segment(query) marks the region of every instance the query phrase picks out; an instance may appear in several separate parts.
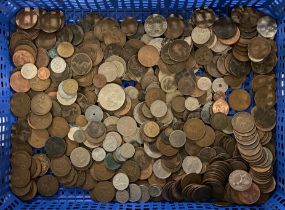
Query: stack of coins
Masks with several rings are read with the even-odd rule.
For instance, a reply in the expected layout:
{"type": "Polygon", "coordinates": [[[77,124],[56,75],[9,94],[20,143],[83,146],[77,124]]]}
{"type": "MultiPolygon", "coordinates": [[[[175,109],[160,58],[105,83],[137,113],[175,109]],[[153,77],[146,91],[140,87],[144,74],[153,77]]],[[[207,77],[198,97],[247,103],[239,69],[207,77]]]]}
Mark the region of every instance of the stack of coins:
{"type": "Polygon", "coordinates": [[[11,73],[10,84],[15,93],[11,98],[11,111],[18,119],[11,132],[11,189],[21,200],[31,200],[37,193],[43,196],[54,196],[60,187],[79,187],[89,192],[91,198],[100,202],[111,202],[184,201],[203,202],[214,201],[218,205],[262,203],[266,201],[276,185],[273,175],[273,166],[275,159],[273,130],[276,124],[276,112],[275,77],[272,71],[277,61],[274,38],[277,28],[274,20],[251,8],[234,8],[230,17],[218,17],[212,9],[196,9],[189,21],[173,14],[166,18],[158,14],[152,14],[142,23],[130,16],[120,21],[91,12],[75,24],[65,25],[64,14],[59,11],[48,11],[25,8],[16,15],[17,31],[11,35],[10,50],[15,68],[11,73]]]}

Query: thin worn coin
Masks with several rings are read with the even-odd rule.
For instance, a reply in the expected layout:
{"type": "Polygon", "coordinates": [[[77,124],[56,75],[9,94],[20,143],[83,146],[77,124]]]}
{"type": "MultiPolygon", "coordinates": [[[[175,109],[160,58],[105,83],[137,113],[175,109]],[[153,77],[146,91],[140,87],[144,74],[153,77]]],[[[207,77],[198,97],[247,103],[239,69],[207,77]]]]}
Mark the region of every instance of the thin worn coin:
{"type": "Polygon", "coordinates": [[[145,21],[144,26],[145,31],[149,36],[154,37],[158,37],[165,33],[165,32],[167,29],[167,23],[166,19],[162,16],[158,14],[152,14],[154,15],[150,15],[145,21]]]}
{"type": "Polygon", "coordinates": [[[257,30],[262,36],[266,38],[270,38],[274,37],[277,32],[277,25],[275,20],[269,16],[264,16],[260,18],[257,23],[257,30]]]}

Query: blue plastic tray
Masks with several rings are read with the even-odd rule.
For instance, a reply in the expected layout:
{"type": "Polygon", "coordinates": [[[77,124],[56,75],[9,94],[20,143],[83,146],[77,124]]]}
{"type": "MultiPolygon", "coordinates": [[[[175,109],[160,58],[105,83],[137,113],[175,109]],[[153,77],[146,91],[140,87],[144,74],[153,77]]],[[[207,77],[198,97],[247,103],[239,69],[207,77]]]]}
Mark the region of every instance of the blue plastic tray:
{"type": "MultiPolygon", "coordinates": [[[[124,209],[128,210],[135,209],[220,209],[246,210],[251,209],[281,210],[285,209],[285,156],[284,152],[285,142],[285,86],[284,88],[285,73],[285,0],[180,0],[113,0],[20,0],[0,0],[0,104],[0,206],[0,210],[5,209],[96,209],[124,209]],[[21,201],[10,192],[9,187],[9,177],[10,165],[9,161],[10,153],[10,128],[15,119],[10,111],[9,101],[12,93],[9,84],[9,78],[10,72],[13,68],[8,50],[9,35],[14,28],[14,16],[19,9],[25,7],[41,7],[45,9],[62,9],[65,13],[67,22],[71,23],[76,21],[86,13],[92,11],[99,12],[106,16],[110,16],[120,20],[127,16],[132,16],[142,21],[149,15],[153,13],[159,13],[166,16],[172,13],[182,14],[186,19],[190,16],[193,9],[201,7],[213,7],[218,14],[225,14],[229,12],[231,8],[239,5],[245,5],[254,7],[261,11],[271,15],[278,20],[278,31],[276,39],[278,46],[278,63],[275,71],[277,79],[277,114],[276,141],[277,159],[275,169],[275,173],[277,184],[277,189],[266,204],[258,206],[233,206],[225,208],[218,208],[209,203],[192,203],[186,202],[162,203],[158,202],[117,204],[119,203],[100,203],[92,201],[86,191],[76,188],[61,188],[56,196],[49,198],[37,197],[31,201],[26,203],[21,201]]],[[[250,89],[250,83],[251,75],[242,87],[245,89],[250,89]]]]}

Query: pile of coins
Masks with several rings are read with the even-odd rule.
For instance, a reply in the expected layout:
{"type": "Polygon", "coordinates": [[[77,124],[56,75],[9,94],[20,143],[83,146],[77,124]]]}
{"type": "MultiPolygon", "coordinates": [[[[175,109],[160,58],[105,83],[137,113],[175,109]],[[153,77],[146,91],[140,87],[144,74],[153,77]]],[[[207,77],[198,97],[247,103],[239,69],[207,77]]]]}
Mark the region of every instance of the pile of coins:
{"type": "Polygon", "coordinates": [[[271,18],[251,8],[240,7],[233,9],[230,16],[218,17],[212,9],[196,9],[189,20],[173,14],[166,18],[158,14],[149,15],[144,24],[128,16],[120,22],[91,12],[75,24],[65,25],[64,14],[59,11],[25,8],[17,13],[16,20],[17,30],[10,37],[10,49],[15,68],[11,73],[10,84],[15,93],[11,98],[11,111],[18,119],[11,129],[11,191],[22,200],[30,200],[38,194],[42,196],[54,196],[60,187],[79,187],[89,191],[90,197],[98,202],[110,202],[185,201],[204,202],[213,201],[217,205],[264,203],[277,185],[273,176],[273,167],[275,160],[275,145],[273,131],[276,125],[275,96],[276,85],[273,70],[277,60],[277,47],[273,40],[277,30],[276,22],[271,18]],[[133,86],[127,85],[131,79],[133,86]]]}

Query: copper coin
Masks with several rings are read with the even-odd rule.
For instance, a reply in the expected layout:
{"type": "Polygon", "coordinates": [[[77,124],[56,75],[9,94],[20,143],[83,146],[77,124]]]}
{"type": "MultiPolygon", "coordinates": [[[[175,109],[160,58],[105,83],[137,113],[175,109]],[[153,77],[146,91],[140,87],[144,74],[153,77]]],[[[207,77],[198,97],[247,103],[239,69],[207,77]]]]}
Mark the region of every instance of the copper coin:
{"type": "Polygon", "coordinates": [[[105,182],[99,182],[96,186],[90,193],[91,198],[92,198],[97,201],[102,202],[108,202],[112,201],[115,196],[115,189],[112,184],[112,183],[108,181],[103,181],[105,182]]]}
{"type": "Polygon", "coordinates": [[[60,29],[62,22],[62,20],[59,12],[53,11],[50,11],[46,12],[41,16],[39,22],[40,20],[40,26],[42,30],[48,33],[53,33],[60,29]]]}
{"type": "Polygon", "coordinates": [[[253,183],[252,182],[252,178],[250,174],[243,170],[234,170],[229,176],[229,182],[232,188],[238,191],[243,191],[247,190],[251,187],[253,183]]]}
{"type": "Polygon", "coordinates": [[[213,54],[211,50],[209,48],[205,47],[202,47],[198,49],[195,53],[195,59],[197,63],[197,64],[204,65],[210,64],[213,58],[213,54]]]}
{"type": "Polygon", "coordinates": [[[184,28],[184,24],[183,20],[179,17],[175,15],[170,15],[167,19],[167,29],[164,34],[165,36],[166,37],[170,39],[175,39],[179,37],[183,34],[184,28]]]}
{"type": "Polygon", "coordinates": [[[266,38],[260,37],[256,37],[252,39],[248,46],[249,53],[249,57],[258,60],[263,59],[269,55],[271,50],[271,46],[269,42],[268,42],[266,38]]]}
{"type": "Polygon", "coordinates": [[[217,113],[220,112],[225,114],[226,116],[229,112],[229,106],[227,102],[223,99],[219,99],[214,102],[212,107],[213,113],[217,113]]]}
{"type": "Polygon", "coordinates": [[[44,129],[40,130],[34,130],[33,128],[31,136],[28,141],[30,145],[34,147],[35,148],[41,148],[45,146],[45,144],[49,137],[49,135],[48,131],[44,129]]]}
{"type": "Polygon", "coordinates": [[[35,63],[35,58],[32,53],[28,52],[30,51],[22,50],[17,50],[13,55],[13,62],[16,67],[18,67],[22,66],[27,63],[35,63]]]}
{"type": "Polygon", "coordinates": [[[29,29],[36,25],[36,24],[38,20],[38,16],[35,11],[30,8],[25,8],[23,9],[17,13],[16,18],[16,22],[17,26],[18,26],[23,29],[29,29]]]}
{"type": "Polygon", "coordinates": [[[253,183],[252,184],[249,189],[246,190],[241,192],[238,192],[238,200],[239,198],[241,202],[248,205],[256,203],[259,199],[260,195],[260,190],[257,184],[253,183]]]}
{"type": "Polygon", "coordinates": [[[188,138],[195,141],[200,139],[205,135],[206,131],[206,127],[202,120],[201,120],[197,118],[193,118],[186,121],[183,127],[183,129],[187,137],[188,138]]]}
{"type": "Polygon", "coordinates": [[[17,92],[25,92],[29,91],[30,87],[29,81],[24,78],[22,77],[24,76],[22,76],[20,71],[16,71],[18,72],[13,73],[10,78],[10,85],[13,90],[17,92]]]}
{"type": "Polygon", "coordinates": [[[102,74],[95,74],[93,78],[93,83],[95,87],[100,88],[104,87],[106,85],[107,81],[106,77],[102,74]]]}
{"type": "Polygon", "coordinates": [[[190,54],[191,49],[189,45],[186,41],[182,40],[174,40],[169,46],[168,51],[170,58],[178,62],[181,62],[187,60],[190,54]]]}
{"type": "Polygon", "coordinates": [[[36,129],[44,129],[48,128],[51,124],[52,120],[52,116],[50,112],[45,115],[40,116],[33,113],[30,113],[29,117],[28,118],[28,122],[31,128],[36,129]]]}
{"type": "Polygon", "coordinates": [[[39,79],[43,80],[47,80],[50,76],[50,70],[49,69],[45,67],[42,67],[38,69],[37,76],[38,74],[39,79]]]}
{"type": "Polygon", "coordinates": [[[240,89],[238,90],[233,90],[229,97],[228,101],[231,108],[237,111],[243,111],[247,109],[250,105],[251,103],[251,99],[249,93],[247,91],[240,89]]]}
{"type": "Polygon", "coordinates": [[[23,93],[15,93],[11,98],[10,104],[12,113],[18,117],[24,117],[29,113],[31,105],[31,101],[29,96],[27,94],[23,93]]]}
{"type": "Polygon", "coordinates": [[[45,175],[38,179],[37,184],[38,193],[43,196],[45,196],[49,197],[55,195],[58,190],[59,185],[57,179],[53,176],[49,175],[45,175]]]}
{"type": "Polygon", "coordinates": [[[64,118],[60,117],[56,117],[54,118],[53,118],[52,122],[48,130],[51,136],[64,138],[68,133],[70,128],[67,122],[64,118]]]}
{"type": "Polygon", "coordinates": [[[138,53],[138,59],[141,64],[146,67],[151,67],[155,65],[157,65],[159,58],[159,54],[158,50],[154,47],[150,45],[146,45],[141,48],[140,49],[138,53]]]}
{"type": "Polygon", "coordinates": [[[49,63],[50,59],[46,50],[47,49],[42,48],[38,48],[38,51],[36,60],[35,65],[40,69],[42,67],[47,67],[49,63]]]}
{"type": "Polygon", "coordinates": [[[51,110],[52,106],[52,101],[48,95],[44,93],[38,93],[32,98],[31,103],[31,110],[34,114],[39,115],[44,115],[48,113],[51,110]]]}

